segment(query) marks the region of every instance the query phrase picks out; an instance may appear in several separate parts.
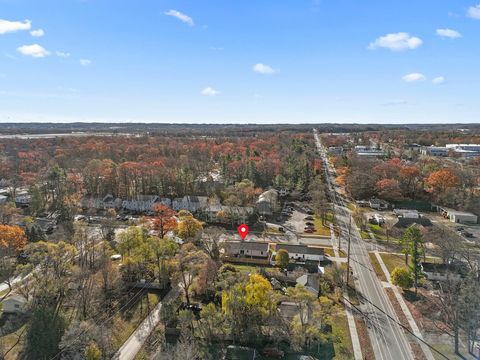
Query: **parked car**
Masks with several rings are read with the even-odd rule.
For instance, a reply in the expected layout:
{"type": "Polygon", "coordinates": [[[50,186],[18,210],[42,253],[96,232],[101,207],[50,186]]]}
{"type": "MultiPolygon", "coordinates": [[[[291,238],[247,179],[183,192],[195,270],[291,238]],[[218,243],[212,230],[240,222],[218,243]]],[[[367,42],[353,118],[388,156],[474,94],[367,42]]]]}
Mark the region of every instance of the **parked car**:
{"type": "Polygon", "coordinates": [[[307,216],[303,219],[305,220],[309,220],[313,221],[314,220],[313,216],[309,215],[310,216],[307,216]]]}
{"type": "Polygon", "coordinates": [[[308,209],[304,211],[309,215],[314,215],[314,212],[312,210],[308,209]]]}
{"type": "Polygon", "coordinates": [[[312,228],[315,224],[312,222],[306,222],[305,224],[308,226],[312,226],[312,228]]]}
{"type": "Polygon", "coordinates": [[[312,228],[305,228],[304,231],[306,233],[313,233],[315,230],[312,228]]]}
{"type": "Polygon", "coordinates": [[[462,234],[464,237],[471,238],[473,237],[473,234],[467,231],[463,231],[462,234]]]}
{"type": "Polygon", "coordinates": [[[285,233],[285,229],[283,227],[279,227],[278,230],[279,232],[284,233],[285,233]]]}
{"type": "Polygon", "coordinates": [[[462,227],[456,227],[456,231],[460,232],[465,230],[464,229],[463,227],[462,227]]]}

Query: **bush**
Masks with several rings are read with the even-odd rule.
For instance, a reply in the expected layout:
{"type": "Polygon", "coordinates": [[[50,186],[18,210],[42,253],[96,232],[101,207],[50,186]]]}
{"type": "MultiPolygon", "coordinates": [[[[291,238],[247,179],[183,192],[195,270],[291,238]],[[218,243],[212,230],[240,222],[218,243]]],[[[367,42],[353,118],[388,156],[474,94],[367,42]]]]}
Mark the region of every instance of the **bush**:
{"type": "Polygon", "coordinates": [[[281,249],[276,253],[275,260],[276,265],[284,269],[288,267],[289,261],[289,255],[287,251],[283,249],[281,249]]]}
{"type": "Polygon", "coordinates": [[[412,275],[408,269],[401,267],[396,267],[392,272],[391,276],[391,280],[393,284],[402,288],[405,289],[411,288],[413,285],[413,279],[412,275]]]}

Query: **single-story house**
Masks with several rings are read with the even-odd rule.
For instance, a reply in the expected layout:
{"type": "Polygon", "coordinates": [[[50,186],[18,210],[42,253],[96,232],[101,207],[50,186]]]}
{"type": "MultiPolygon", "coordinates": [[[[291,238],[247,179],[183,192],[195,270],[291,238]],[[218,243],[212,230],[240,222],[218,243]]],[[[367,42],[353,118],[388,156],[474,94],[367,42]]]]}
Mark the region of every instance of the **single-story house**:
{"type": "Polygon", "coordinates": [[[13,313],[18,314],[26,312],[27,299],[20,295],[15,295],[15,294],[7,297],[2,303],[2,309],[4,313],[13,313]]]}
{"type": "Polygon", "coordinates": [[[440,264],[434,263],[422,262],[421,264],[422,270],[428,280],[435,281],[445,281],[448,279],[454,280],[458,280],[466,276],[468,272],[467,268],[464,264],[460,262],[456,262],[451,264],[440,264]]]}
{"type": "Polygon", "coordinates": [[[282,244],[278,243],[280,244],[275,244],[275,250],[273,255],[275,256],[279,250],[285,250],[288,252],[290,260],[304,262],[308,260],[315,261],[321,261],[325,260],[325,256],[323,248],[311,246],[300,244],[301,245],[286,244],[282,244]]]}
{"type": "Polygon", "coordinates": [[[302,319],[304,323],[308,323],[309,313],[308,309],[301,314],[301,312],[299,307],[296,302],[283,301],[278,305],[278,309],[279,313],[283,319],[289,323],[296,317],[298,316],[302,316],[302,319]]]}
{"type": "Polygon", "coordinates": [[[244,241],[228,241],[224,243],[224,257],[237,257],[244,258],[244,257],[268,259],[270,256],[270,247],[269,243],[264,242],[244,241]]]}
{"type": "Polygon", "coordinates": [[[31,196],[27,194],[20,194],[22,195],[17,195],[15,198],[15,202],[17,207],[28,207],[30,203],[31,196]]]}
{"type": "Polygon", "coordinates": [[[296,279],[296,283],[302,285],[307,290],[317,297],[318,297],[319,293],[320,276],[317,274],[305,274],[296,279]]]}
{"type": "Polygon", "coordinates": [[[369,205],[372,209],[381,210],[385,210],[389,208],[390,207],[390,203],[382,199],[374,198],[369,201],[369,205]]]}

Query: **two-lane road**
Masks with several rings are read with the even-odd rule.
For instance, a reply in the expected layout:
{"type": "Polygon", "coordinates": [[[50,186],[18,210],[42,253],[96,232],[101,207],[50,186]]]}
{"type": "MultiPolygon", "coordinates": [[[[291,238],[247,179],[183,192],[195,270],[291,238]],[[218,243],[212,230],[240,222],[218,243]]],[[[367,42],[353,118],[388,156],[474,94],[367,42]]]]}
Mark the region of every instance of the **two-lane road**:
{"type": "Polygon", "coordinates": [[[411,349],[404,332],[398,324],[390,318],[397,319],[396,314],[383,288],[382,284],[376,275],[371,264],[368,252],[352,218],[350,210],[346,207],[344,202],[337,192],[331,178],[332,170],[328,162],[325,150],[321,144],[317,131],[314,129],[314,133],[317,149],[323,160],[326,171],[327,184],[332,200],[335,205],[335,216],[341,231],[342,247],[346,250],[346,234],[350,233],[351,243],[350,256],[350,264],[356,279],[357,290],[363,298],[361,308],[364,313],[370,339],[377,360],[409,360],[414,359],[411,349]]]}

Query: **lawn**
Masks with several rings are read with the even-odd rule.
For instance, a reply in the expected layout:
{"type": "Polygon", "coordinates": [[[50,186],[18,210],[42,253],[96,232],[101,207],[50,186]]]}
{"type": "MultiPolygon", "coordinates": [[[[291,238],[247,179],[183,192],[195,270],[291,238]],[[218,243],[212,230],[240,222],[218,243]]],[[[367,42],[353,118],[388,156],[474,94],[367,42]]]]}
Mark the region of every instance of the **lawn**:
{"type": "Polygon", "coordinates": [[[234,264],[236,265],[232,265],[239,271],[245,273],[253,273],[257,272],[257,268],[255,266],[245,265],[240,265],[234,264]]]}
{"type": "Polygon", "coordinates": [[[339,339],[339,342],[334,343],[335,355],[334,359],[339,360],[345,360],[353,358],[353,348],[348,325],[348,321],[345,313],[343,312],[340,314],[334,315],[332,323],[332,333],[333,337],[339,339]]]}
{"type": "Polygon", "coordinates": [[[396,238],[391,236],[387,236],[386,231],[386,229],[376,224],[368,224],[368,226],[370,230],[375,236],[377,240],[385,241],[395,243],[395,242],[399,242],[400,240],[396,238]]]}
{"type": "Polygon", "coordinates": [[[370,235],[369,234],[367,231],[360,231],[361,238],[365,240],[366,239],[370,239],[370,235]]]}
{"type": "Polygon", "coordinates": [[[374,270],[378,278],[382,281],[387,281],[387,279],[376,257],[375,253],[371,252],[369,254],[370,260],[372,264],[374,270]]]}
{"type": "MultiPolygon", "coordinates": [[[[325,254],[329,256],[330,257],[335,257],[335,255],[334,251],[332,247],[324,247],[325,254]]],[[[340,248],[339,252],[339,256],[342,257],[346,257],[346,253],[342,250],[340,248]]]]}
{"type": "Polygon", "coordinates": [[[392,254],[380,253],[380,255],[390,273],[397,267],[406,268],[404,255],[396,254],[392,254]]]}
{"type": "Polygon", "coordinates": [[[321,218],[317,216],[315,216],[314,221],[316,231],[312,234],[324,236],[330,236],[330,230],[329,223],[331,223],[333,214],[329,213],[326,218],[326,225],[323,225],[322,222],[321,218]]]}

